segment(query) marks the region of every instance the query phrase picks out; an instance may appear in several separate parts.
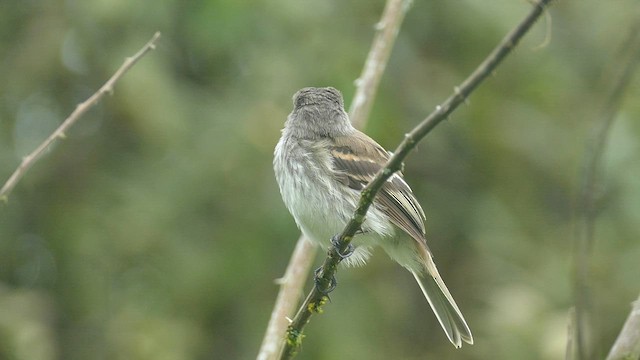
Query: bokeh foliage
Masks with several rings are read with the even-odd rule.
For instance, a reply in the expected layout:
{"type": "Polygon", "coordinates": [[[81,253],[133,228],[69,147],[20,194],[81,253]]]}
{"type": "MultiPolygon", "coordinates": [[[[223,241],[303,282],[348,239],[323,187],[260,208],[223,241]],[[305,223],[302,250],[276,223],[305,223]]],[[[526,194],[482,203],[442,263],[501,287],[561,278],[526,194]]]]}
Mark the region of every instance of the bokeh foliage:
{"type": "MultiPolygon", "coordinates": [[[[384,1],[244,1],[4,0],[0,8],[0,181],[7,179],[20,160],[157,30],[164,34],[157,49],[146,57],[117,85],[114,93],[93,110],[27,174],[0,211],[0,358],[20,360],[81,359],[246,359],[255,357],[278,289],[273,281],[282,274],[299,231],[281,201],[272,172],[272,152],[295,91],[304,86],[334,86],[342,89],[349,104],[384,1]]],[[[339,271],[339,285],[325,314],[313,319],[300,357],[306,359],[558,359],[564,355],[568,307],[572,306],[572,246],[575,204],[585,140],[595,121],[626,33],[640,15],[637,1],[559,1],[504,64],[449,121],[436,128],[407,162],[406,175],[427,213],[428,236],[439,267],[474,332],[476,344],[456,351],[449,345],[411,276],[379,252],[367,267],[339,271]]],[[[386,147],[394,148],[404,133],[431,111],[529,10],[527,1],[415,1],[401,30],[366,131],[386,147]]],[[[593,260],[593,290],[601,353],[609,348],[640,288],[640,226],[639,80],[633,81],[605,153],[605,173],[598,194],[600,213],[593,260]]]]}

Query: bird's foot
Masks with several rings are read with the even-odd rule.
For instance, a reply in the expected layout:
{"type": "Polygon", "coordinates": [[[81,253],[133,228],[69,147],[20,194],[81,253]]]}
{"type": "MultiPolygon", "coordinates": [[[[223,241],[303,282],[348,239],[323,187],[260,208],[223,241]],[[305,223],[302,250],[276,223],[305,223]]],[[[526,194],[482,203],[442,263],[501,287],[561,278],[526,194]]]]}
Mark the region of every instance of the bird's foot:
{"type": "Polygon", "coordinates": [[[341,252],[339,245],[340,238],[340,234],[335,234],[331,239],[331,243],[335,250],[336,255],[337,254],[341,261],[347,258],[353,254],[355,249],[353,245],[350,243],[344,252],[341,252]]]}
{"type": "Polygon", "coordinates": [[[329,284],[326,284],[326,280],[322,278],[322,267],[318,267],[314,272],[314,281],[315,285],[318,290],[322,295],[326,296],[335,289],[337,285],[337,281],[334,275],[329,281],[329,284]]]}

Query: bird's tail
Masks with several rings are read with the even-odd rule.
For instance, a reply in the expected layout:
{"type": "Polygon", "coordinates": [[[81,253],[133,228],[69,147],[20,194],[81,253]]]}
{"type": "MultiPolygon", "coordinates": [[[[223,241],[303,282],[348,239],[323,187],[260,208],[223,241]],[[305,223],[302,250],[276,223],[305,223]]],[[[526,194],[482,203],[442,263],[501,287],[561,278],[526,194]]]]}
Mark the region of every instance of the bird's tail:
{"type": "Polygon", "coordinates": [[[427,254],[426,265],[426,270],[423,275],[412,271],[414,276],[448,338],[456,348],[460,348],[463,341],[473,345],[473,338],[470,330],[462,314],[438,272],[431,258],[430,254],[427,254]]]}

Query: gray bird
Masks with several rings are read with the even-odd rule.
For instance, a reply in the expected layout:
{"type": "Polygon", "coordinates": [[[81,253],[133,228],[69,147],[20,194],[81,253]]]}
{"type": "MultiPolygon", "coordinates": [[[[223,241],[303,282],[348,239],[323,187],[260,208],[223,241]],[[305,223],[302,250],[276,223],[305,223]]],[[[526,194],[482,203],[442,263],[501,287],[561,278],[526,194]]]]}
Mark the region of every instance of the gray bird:
{"type": "MultiPolygon", "coordinates": [[[[341,232],[353,214],[360,198],[360,192],[386,163],[390,157],[389,153],[371,138],[353,127],[345,110],[342,94],[332,87],[320,88],[309,87],[299,90],[293,97],[293,110],[289,115],[274,153],[274,170],[283,200],[302,232],[310,239],[325,248],[330,245],[332,236],[341,232]]],[[[363,265],[370,255],[372,247],[379,246],[394,260],[413,274],[448,338],[456,348],[462,347],[462,341],[473,344],[472,334],[463,316],[438,271],[426,242],[423,210],[403,178],[402,173],[398,172],[391,176],[376,197],[361,228],[362,233],[354,238],[355,251],[345,260],[348,265],[363,265]],[[396,226],[411,237],[407,238],[393,237],[396,226]]]]}

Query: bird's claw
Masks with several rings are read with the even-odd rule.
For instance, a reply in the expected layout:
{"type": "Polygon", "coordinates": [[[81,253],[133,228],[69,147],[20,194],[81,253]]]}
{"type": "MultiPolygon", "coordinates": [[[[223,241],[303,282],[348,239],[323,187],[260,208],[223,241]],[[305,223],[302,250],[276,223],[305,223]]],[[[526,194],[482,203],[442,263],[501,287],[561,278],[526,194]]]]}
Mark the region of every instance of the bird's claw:
{"type": "Polygon", "coordinates": [[[318,267],[314,272],[314,282],[316,287],[323,295],[328,297],[328,294],[334,290],[337,286],[337,282],[335,276],[332,276],[330,280],[328,285],[326,284],[324,279],[321,277],[322,271],[322,267],[318,267]]]}
{"type": "Polygon", "coordinates": [[[335,252],[341,260],[343,260],[347,258],[353,254],[354,251],[354,247],[350,242],[347,248],[344,252],[341,252],[340,249],[339,245],[340,235],[336,234],[338,235],[334,235],[331,239],[331,243],[333,246],[335,250],[335,252]]]}

